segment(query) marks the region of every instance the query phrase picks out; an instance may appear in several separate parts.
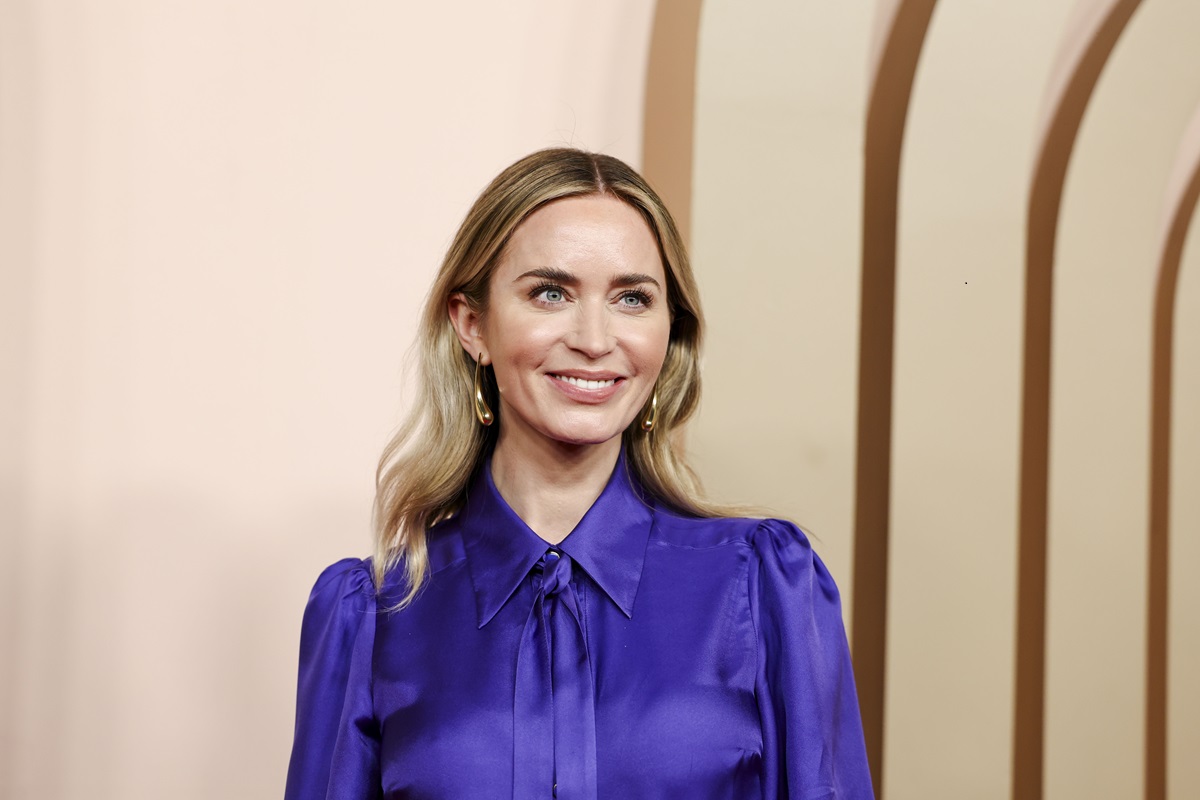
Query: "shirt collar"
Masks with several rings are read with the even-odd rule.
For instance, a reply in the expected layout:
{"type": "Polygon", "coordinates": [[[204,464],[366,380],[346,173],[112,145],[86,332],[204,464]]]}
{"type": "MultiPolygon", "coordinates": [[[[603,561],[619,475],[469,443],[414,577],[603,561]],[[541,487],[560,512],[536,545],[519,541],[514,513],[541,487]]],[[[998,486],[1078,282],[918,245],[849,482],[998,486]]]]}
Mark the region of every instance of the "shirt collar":
{"type": "MultiPolygon", "coordinates": [[[[642,570],[653,517],[652,504],[628,470],[623,451],[603,491],[571,533],[556,548],[574,560],[627,617],[631,617],[642,570]]],[[[475,593],[479,628],[486,626],[551,546],[530,529],[501,496],[492,480],[489,457],[474,478],[460,520],[467,563],[475,593]]]]}

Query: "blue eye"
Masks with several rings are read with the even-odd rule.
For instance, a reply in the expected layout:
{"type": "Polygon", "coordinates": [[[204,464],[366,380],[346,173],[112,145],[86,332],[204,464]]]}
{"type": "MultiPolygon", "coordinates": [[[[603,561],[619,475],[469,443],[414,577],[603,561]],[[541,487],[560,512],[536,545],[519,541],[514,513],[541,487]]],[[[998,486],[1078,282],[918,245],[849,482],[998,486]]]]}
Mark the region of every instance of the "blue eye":
{"type": "Polygon", "coordinates": [[[537,302],[549,304],[558,304],[566,301],[566,294],[564,289],[560,286],[555,284],[543,283],[532,288],[529,293],[529,297],[537,302]]]}
{"type": "Polygon", "coordinates": [[[650,306],[652,302],[652,298],[644,292],[635,290],[624,293],[620,298],[620,304],[632,309],[642,309],[650,306]]]}

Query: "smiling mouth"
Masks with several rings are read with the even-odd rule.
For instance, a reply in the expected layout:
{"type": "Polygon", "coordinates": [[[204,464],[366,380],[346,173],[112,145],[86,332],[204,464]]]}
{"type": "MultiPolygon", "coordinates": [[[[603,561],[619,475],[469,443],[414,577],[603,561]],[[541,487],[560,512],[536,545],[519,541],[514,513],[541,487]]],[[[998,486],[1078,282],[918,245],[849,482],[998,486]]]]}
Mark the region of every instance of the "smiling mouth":
{"type": "Polygon", "coordinates": [[[557,380],[585,390],[597,390],[613,386],[617,381],[617,379],[599,380],[590,380],[552,374],[551,377],[557,380]]]}

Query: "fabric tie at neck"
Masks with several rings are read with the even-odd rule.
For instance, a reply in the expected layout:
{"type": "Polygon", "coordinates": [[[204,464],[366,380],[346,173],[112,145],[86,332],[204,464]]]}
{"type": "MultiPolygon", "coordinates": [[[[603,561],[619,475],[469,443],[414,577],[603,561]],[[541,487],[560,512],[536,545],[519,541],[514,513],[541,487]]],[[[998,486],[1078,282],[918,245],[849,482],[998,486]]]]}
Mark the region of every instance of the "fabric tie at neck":
{"type": "Polygon", "coordinates": [[[549,550],[535,568],[542,572],[542,588],[541,592],[544,597],[553,597],[558,595],[569,586],[573,570],[573,563],[569,557],[557,550],[549,550]]]}
{"type": "Polygon", "coordinates": [[[514,800],[540,797],[567,800],[597,800],[596,763],[595,702],[591,667],[577,596],[571,582],[573,562],[566,554],[551,548],[530,573],[537,590],[523,633],[517,659],[516,682],[514,689],[514,800]]]}

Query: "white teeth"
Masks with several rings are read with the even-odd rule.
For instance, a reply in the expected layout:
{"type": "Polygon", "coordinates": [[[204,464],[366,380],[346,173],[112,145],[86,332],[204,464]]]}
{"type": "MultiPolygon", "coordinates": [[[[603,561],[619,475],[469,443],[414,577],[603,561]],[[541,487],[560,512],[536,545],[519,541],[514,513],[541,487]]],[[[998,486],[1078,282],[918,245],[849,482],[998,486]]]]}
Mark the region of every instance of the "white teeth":
{"type": "Polygon", "coordinates": [[[556,379],[565,382],[580,388],[591,390],[595,390],[611,386],[615,383],[615,379],[603,380],[588,380],[558,375],[552,375],[556,379]]]}

